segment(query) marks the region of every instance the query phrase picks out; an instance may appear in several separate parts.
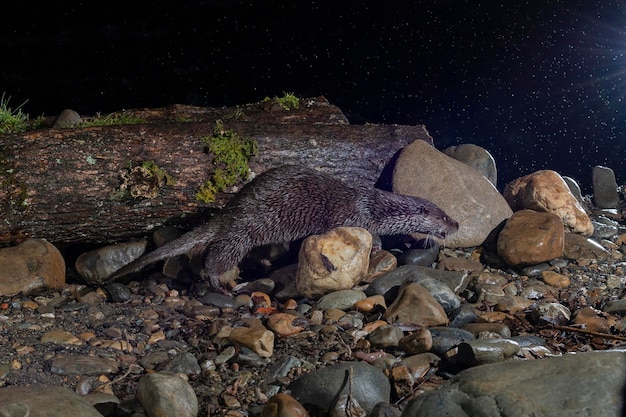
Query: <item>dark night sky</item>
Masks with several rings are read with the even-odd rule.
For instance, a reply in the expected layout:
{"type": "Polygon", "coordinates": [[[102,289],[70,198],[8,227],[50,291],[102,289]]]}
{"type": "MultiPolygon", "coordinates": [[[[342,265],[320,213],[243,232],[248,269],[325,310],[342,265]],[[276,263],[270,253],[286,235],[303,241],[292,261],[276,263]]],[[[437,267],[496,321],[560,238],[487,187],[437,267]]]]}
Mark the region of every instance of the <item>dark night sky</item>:
{"type": "Polygon", "coordinates": [[[24,108],[31,116],[55,114],[68,106],[84,114],[104,113],[125,108],[159,106],[175,103],[202,105],[233,105],[256,101],[288,91],[303,97],[323,95],[342,109],[353,123],[425,124],[439,149],[459,143],[475,143],[489,149],[496,159],[500,175],[499,188],[512,179],[539,169],[553,169],[579,180],[588,194],[592,167],[599,164],[613,168],[621,184],[626,180],[626,1],[611,0],[477,1],[460,0],[341,2],[288,1],[256,2],[187,0],[178,2],[65,2],[61,5],[23,1],[2,8],[12,12],[0,14],[0,89],[10,95],[13,106],[29,99],[24,108]]]}

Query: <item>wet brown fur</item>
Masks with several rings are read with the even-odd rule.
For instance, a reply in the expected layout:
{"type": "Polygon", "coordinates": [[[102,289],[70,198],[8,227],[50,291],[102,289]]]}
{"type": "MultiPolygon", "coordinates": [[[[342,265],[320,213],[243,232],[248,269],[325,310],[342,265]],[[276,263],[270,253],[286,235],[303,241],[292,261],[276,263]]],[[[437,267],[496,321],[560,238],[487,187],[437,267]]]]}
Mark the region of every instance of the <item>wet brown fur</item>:
{"type": "Polygon", "coordinates": [[[204,266],[200,276],[209,281],[213,287],[220,288],[219,276],[239,263],[252,248],[269,243],[277,243],[296,240],[310,235],[323,233],[335,227],[344,226],[359,226],[379,235],[422,233],[442,237],[457,231],[459,225],[432,202],[418,197],[400,195],[372,188],[348,185],[336,178],[307,168],[285,165],[265,172],[243,187],[218,214],[205,224],[198,227],[136,260],[113,274],[113,280],[138,271],[158,261],[184,254],[195,255],[204,254],[204,266]]]}

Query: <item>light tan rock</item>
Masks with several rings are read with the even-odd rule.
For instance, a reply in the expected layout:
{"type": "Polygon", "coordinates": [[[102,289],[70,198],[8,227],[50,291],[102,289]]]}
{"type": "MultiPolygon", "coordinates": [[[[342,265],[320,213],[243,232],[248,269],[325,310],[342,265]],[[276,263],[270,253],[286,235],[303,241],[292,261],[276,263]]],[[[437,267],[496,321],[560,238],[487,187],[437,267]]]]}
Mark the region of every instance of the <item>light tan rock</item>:
{"type": "Polygon", "coordinates": [[[306,297],[313,298],[335,291],[351,288],[366,277],[368,271],[369,257],[372,246],[372,236],[366,229],[354,227],[338,227],[323,235],[317,235],[311,236],[304,240],[299,253],[298,269],[296,275],[296,287],[299,294],[306,297]]]}
{"type": "Polygon", "coordinates": [[[403,149],[396,162],[393,175],[393,192],[417,196],[431,201],[440,207],[459,223],[459,231],[445,238],[445,246],[450,247],[469,247],[481,245],[492,230],[512,214],[510,207],[499,192],[486,178],[473,168],[444,154],[424,141],[417,140],[403,149]]]}
{"type": "Polygon", "coordinates": [[[514,211],[525,209],[529,209],[537,211],[554,213],[562,219],[567,230],[587,236],[593,234],[594,228],[588,215],[571,192],[564,180],[557,172],[550,170],[540,170],[515,180],[506,185],[504,192],[504,197],[514,211]]]}
{"type": "Polygon", "coordinates": [[[423,286],[413,283],[403,285],[397,297],[384,314],[385,319],[389,322],[400,322],[416,324],[425,327],[447,325],[448,319],[443,308],[428,291],[423,286]]]}
{"type": "Polygon", "coordinates": [[[262,357],[271,357],[273,353],[274,341],[274,333],[270,330],[258,328],[239,327],[232,330],[228,337],[229,341],[246,347],[254,351],[258,355],[262,357]]]}
{"type": "Polygon", "coordinates": [[[82,343],[80,339],[71,333],[67,331],[61,330],[52,330],[42,335],[41,340],[42,343],[49,343],[65,345],[81,345],[82,343]]]}
{"type": "Polygon", "coordinates": [[[0,249],[0,295],[8,296],[20,293],[28,294],[44,288],[62,288],[65,282],[65,276],[66,268],[64,259],[58,249],[50,243],[41,239],[29,239],[17,246],[0,249]]]}
{"type": "Polygon", "coordinates": [[[546,284],[556,288],[562,289],[567,288],[570,284],[570,280],[568,276],[558,273],[554,271],[542,271],[542,279],[546,284]]]}
{"type": "Polygon", "coordinates": [[[308,321],[303,317],[287,313],[275,313],[270,316],[268,320],[267,325],[273,332],[279,336],[288,336],[300,333],[308,326],[308,321]]]}
{"type": "Polygon", "coordinates": [[[295,399],[286,393],[279,393],[270,398],[266,404],[265,404],[261,413],[261,417],[308,417],[309,415],[305,408],[295,399]]]}
{"type": "Polygon", "coordinates": [[[519,266],[532,265],[551,260],[562,256],[564,249],[564,230],[563,223],[557,214],[542,212],[538,212],[531,210],[522,210],[514,213],[505,225],[498,237],[497,246],[498,253],[507,264],[513,266],[519,266]]]}
{"type": "Polygon", "coordinates": [[[368,283],[381,276],[397,268],[397,258],[391,253],[382,249],[377,252],[370,257],[369,266],[367,276],[363,281],[368,283]]]}

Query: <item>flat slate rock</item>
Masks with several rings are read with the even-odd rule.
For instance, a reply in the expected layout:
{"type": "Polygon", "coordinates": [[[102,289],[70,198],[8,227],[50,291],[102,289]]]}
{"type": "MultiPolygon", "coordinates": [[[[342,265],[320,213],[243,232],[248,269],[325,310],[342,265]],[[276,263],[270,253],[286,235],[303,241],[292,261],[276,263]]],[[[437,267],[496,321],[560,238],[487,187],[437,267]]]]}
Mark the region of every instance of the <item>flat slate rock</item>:
{"type": "Polygon", "coordinates": [[[544,359],[521,361],[511,361],[474,367],[459,373],[447,385],[413,399],[402,413],[402,417],[442,417],[446,416],[463,417],[575,417],[588,416],[617,417],[622,415],[623,400],[622,391],[626,377],[626,350],[579,353],[544,359]]]}
{"type": "Polygon", "coordinates": [[[9,387],[0,389],[0,416],[9,416],[48,417],[52,416],[75,417],[103,417],[98,411],[79,395],[66,388],[60,387],[28,386],[26,387],[9,387]]]}

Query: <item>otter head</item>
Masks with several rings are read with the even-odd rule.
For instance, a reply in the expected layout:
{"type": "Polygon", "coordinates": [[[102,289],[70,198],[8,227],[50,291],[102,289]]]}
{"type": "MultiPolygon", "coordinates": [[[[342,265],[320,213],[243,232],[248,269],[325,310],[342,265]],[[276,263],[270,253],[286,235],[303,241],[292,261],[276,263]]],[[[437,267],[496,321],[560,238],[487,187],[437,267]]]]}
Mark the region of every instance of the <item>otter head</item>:
{"type": "Polygon", "coordinates": [[[378,234],[383,235],[421,233],[443,238],[457,231],[459,226],[457,222],[445,213],[440,207],[429,201],[419,197],[396,194],[379,190],[375,190],[370,196],[368,210],[372,218],[373,226],[371,231],[378,234]]]}

